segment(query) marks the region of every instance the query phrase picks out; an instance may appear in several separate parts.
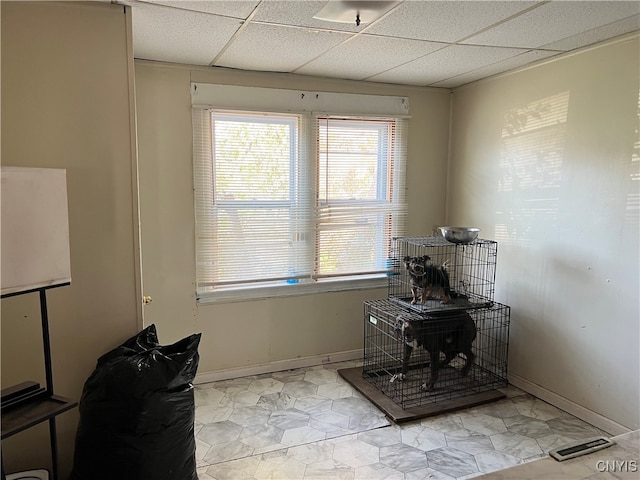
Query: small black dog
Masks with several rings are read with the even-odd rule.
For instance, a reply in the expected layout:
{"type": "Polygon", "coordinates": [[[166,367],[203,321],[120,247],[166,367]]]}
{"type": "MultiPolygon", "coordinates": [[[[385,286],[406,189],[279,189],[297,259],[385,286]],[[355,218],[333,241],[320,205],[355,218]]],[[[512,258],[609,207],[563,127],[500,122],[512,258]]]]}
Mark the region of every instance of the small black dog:
{"type": "Polygon", "coordinates": [[[405,377],[409,368],[409,360],[414,348],[420,346],[430,353],[430,375],[429,382],[424,384],[420,387],[425,390],[432,390],[438,378],[439,369],[447,365],[460,353],[464,354],[466,358],[465,364],[461,371],[462,376],[467,375],[473,363],[475,356],[472,351],[472,346],[477,334],[476,326],[472,317],[465,311],[448,313],[444,315],[439,315],[435,318],[419,320],[412,320],[401,314],[397,317],[395,326],[396,334],[404,343],[404,352],[401,379],[405,377]],[[440,362],[440,352],[444,353],[445,359],[440,362]]]}
{"type": "Polygon", "coordinates": [[[437,297],[442,298],[441,304],[448,304],[451,300],[451,293],[449,275],[446,269],[445,265],[437,266],[429,263],[430,258],[427,254],[421,257],[413,257],[407,256],[403,258],[405,267],[409,274],[412,294],[412,305],[418,303],[418,293],[421,289],[421,302],[423,305],[428,298],[437,297]]]}

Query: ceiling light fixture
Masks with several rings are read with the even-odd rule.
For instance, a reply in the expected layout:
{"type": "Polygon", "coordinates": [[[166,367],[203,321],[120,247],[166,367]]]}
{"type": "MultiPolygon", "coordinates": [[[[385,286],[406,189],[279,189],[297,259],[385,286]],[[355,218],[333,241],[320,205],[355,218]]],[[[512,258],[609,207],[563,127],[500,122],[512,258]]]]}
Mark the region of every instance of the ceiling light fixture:
{"type": "Polygon", "coordinates": [[[397,3],[397,1],[367,0],[329,0],[323,8],[312,18],[325,21],[341,23],[350,23],[354,22],[358,26],[362,24],[370,23],[375,20],[397,3]]]}

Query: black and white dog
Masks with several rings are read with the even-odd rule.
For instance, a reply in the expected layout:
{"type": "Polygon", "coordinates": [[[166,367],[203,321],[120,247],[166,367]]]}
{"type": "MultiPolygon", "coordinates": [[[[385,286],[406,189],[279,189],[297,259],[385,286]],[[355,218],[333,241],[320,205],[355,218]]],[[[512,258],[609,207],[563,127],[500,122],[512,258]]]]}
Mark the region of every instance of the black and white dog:
{"type": "Polygon", "coordinates": [[[462,376],[467,375],[473,363],[475,356],[471,348],[477,334],[476,326],[472,317],[465,311],[440,314],[435,318],[421,319],[412,319],[402,314],[397,317],[395,327],[397,337],[404,342],[404,354],[400,379],[404,379],[408,371],[410,358],[414,348],[422,346],[430,355],[430,376],[429,381],[424,383],[421,388],[428,391],[433,389],[438,377],[439,370],[450,363],[461,352],[465,357],[465,363],[461,371],[462,376]],[[444,360],[440,361],[440,351],[445,355],[444,360]]]}
{"type": "Polygon", "coordinates": [[[430,263],[431,258],[427,255],[420,257],[412,257],[408,256],[404,257],[403,261],[410,278],[410,286],[412,293],[412,299],[411,304],[415,304],[418,302],[419,292],[421,292],[420,299],[423,305],[428,298],[439,297],[442,304],[448,304],[451,300],[451,292],[449,274],[446,267],[446,263],[440,266],[430,263]]]}

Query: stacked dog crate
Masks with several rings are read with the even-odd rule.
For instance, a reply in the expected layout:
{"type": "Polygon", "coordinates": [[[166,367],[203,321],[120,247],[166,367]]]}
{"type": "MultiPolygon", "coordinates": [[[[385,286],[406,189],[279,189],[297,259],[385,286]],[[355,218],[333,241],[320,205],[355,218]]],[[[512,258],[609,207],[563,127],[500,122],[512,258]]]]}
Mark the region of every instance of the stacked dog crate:
{"type": "Polygon", "coordinates": [[[497,389],[507,385],[507,362],[510,308],[494,301],[494,292],[497,252],[497,242],[478,238],[469,244],[452,243],[439,236],[394,238],[392,246],[387,299],[364,302],[364,358],[361,378],[367,384],[363,391],[375,392],[369,397],[394,420],[409,419],[482,403],[504,397],[497,389]],[[421,298],[421,289],[414,292],[410,274],[406,266],[411,259],[433,267],[446,269],[449,278],[450,298],[443,289],[431,288],[429,293],[435,297],[421,298]],[[405,413],[399,415],[392,414],[399,409],[405,413]]]}

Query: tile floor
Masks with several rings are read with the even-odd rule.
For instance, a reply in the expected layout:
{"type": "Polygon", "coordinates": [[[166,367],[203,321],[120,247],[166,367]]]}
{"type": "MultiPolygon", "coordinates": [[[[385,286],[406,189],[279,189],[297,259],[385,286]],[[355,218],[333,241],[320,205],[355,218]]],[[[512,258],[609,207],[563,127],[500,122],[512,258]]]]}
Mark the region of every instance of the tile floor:
{"type": "Polygon", "coordinates": [[[465,479],[544,457],[549,450],[566,443],[606,433],[566,413],[511,386],[505,389],[506,398],[492,403],[397,425],[391,422],[371,403],[340,377],[337,370],[361,365],[361,362],[343,362],[204,384],[196,386],[196,437],[199,480],[234,480],[393,479],[407,480],[430,479],[465,479]]]}

